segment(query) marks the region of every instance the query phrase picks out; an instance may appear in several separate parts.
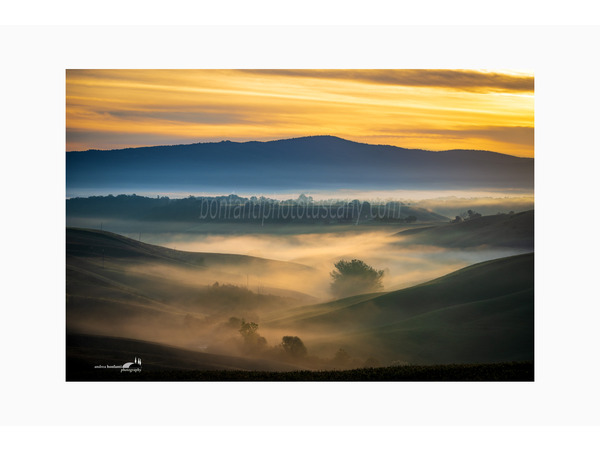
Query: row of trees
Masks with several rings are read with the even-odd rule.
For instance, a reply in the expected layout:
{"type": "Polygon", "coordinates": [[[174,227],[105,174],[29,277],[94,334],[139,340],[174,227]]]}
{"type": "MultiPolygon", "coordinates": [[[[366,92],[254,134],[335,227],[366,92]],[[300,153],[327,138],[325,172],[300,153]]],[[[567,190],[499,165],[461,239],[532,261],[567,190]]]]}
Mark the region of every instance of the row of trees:
{"type": "Polygon", "coordinates": [[[299,223],[361,223],[366,220],[396,223],[413,222],[417,220],[415,209],[404,203],[397,201],[384,202],[334,199],[314,201],[312,197],[301,194],[297,199],[280,200],[255,196],[247,198],[232,194],[227,196],[201,197],[190,196],[186,198],[174,199],[163,197],[150,198],[133,194],[129,195],[80,197],[68,199],[66,203],[67,217],[93,217],[126,218],[149,220],[173,220],[221,222],[238,221],[253,223],[257,221],[273,223],[286,223],[291,221],[299,223]]]}
{"type": "MultiPolygon", "coordinates": [[[[258,324],[254,322],[246,322],[243,318],[242,320],[239,332],[243,338],[244,345],[244,349],[246,353],[254,354],[263,352],[267,350],[267,342],[265,338],[258,333],[258,324]]],[[[298,359],[306,356],[308,352],[302,340],[297,336],[283,336],[282,340],[278,347],[278,349],[282,355],[290,359],[298,359]]]]}
{"type": "Polygon", "coordinates": [[[467,210],[469,211],[464,212],[459,215],[455,216],[455,219],[450,222],[454,223],[458,223],[482,217],[482,215],[472,210],[467,210]]]}
{"type": "MultiPolygon", "coordinates": [[[[249,354],[265,354],[268,356],[269,350],[272,356],[278,356],[288,360],[298,362],[305,359],[308,355],[308,351],[302,340],[297,336],[283,336],[280,344],[274,348],[268,349],[266,339],[258,333],[259,324],[252,322],[247,322],[242,319],[239,331],[243,338],[244,346],[244,351],[249,354]]],[[[353,357],[344,349],[340,348],[330,360],[322,360],[313,357],[312,360],[319,360],[319,362],[333,365],[339,368],[344,368],[361,366],[364,367],[378,367],[380,364],[377,360],[371,357],[363,362],[353,357]]]]}

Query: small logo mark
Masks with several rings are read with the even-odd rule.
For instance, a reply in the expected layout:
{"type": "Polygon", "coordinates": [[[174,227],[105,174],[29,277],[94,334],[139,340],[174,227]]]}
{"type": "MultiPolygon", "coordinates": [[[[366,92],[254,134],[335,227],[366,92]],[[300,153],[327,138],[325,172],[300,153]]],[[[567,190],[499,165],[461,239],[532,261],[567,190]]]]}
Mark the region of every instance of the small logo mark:
{"type": "Polygon", "coordinates": [[[120,369],[121,372],[141,372],[141,368],[142,364],[141,358],[136,357],[133,362],[128,362],[122,365],[97,365],[93,367],[96,369],[120,369]]]}
{"type": "Polygon", "coordinates": [[[125,363],[122,367],[121,372],[141,372],[141,364],[142,366],[141,358],[136,357],[135,359],[134,357],[134,362],[129,362],[125,363]]]}

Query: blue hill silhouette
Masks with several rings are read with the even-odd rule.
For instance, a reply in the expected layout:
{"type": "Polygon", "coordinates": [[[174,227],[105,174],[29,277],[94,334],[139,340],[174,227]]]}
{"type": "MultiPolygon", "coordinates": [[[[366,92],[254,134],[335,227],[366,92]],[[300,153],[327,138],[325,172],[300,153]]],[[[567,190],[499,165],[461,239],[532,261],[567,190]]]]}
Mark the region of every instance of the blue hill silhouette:
{"type": "Polygon", "coordinates": [[[487,151],[467,150],[455,150],[436,152],[382,145],[363,144],[329,136],[315,136],[265,142],[254,141],[241,143],[228,141],[182,145],[131,148],[105,151],[93,150],[66,153],[67,192],[79,189],[111,189],[124,191],[149,190],[189,191],[194,190],[212,191],[227,190],[249,191],[307,189],[319,190],[358,189],[533,189],[534,160],[530,158],[521,158],[487,151]]]}

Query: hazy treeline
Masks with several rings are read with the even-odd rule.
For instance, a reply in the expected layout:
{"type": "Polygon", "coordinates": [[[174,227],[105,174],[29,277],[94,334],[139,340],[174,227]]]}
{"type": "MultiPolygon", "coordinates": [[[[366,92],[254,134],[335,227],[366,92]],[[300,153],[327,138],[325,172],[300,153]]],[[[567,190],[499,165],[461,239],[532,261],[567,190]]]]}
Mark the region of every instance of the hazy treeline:
{"type": "MultiPolygon", "coordinates": [[[[306,346],[301,337],[294,335],[293,330],[277,329],[267,331],[269,338],[265,337],[258,323],[252,321],[248,322],[243,318],[232,316],[225,322],[220,324],[221,333],[227,329],[236,331],[241,337],[230,336],[226,342],[230,347],[213,347],[246,357],[256,357],[282,361],[303,367],[315,369],[334,368],[376,367],[382,365],[377,359],[371,356],[356,357],[352,355],[344,348],[339,348],[335,351],[322,351],[317,354],[310,348],[306,346]]],[[[194,329],[194,325],[185,324],[190,331],[194,329]]],[[[352,341],[347,341],[346,346],[353,347],[352,341]]]]}
{"type": "Polygon", "coordinates": [[[310,197],[303,194],[296,199],[280,200],[254,196],[247,198],[234,195],[211,197],[197,197],[191,196],[181,199],[171,199],[167,196],[152,198],[134,195],[97,196],[67,199],[67,217],[110,217],[142,220],[165,221],[231,222],[266,223],[278,223],[337,224],[369,222],[408,223],[418,221],[432,221],[447,220],[447,218],[422,208],[416,208],[398,201],[380,202],[329,200],[315,201],[310,197]]]}

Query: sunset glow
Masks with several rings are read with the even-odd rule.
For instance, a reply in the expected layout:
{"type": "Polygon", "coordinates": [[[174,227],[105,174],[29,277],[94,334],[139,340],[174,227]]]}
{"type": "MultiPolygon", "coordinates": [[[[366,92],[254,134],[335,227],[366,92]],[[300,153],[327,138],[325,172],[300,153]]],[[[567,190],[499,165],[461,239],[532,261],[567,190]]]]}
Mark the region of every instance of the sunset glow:
{"type": "Polygon", "coordinates": [[[67,151],[106,149],[227,140],[240,141],[257,140],[261,141],[313,135],[333,135],[353,141],[431,150],[464,149],[481,149],[528,157],[534,157],[534,107],[533,74],[524,72],[429,70],[68,70],[66,76],[66,99],[67,151]]]}

